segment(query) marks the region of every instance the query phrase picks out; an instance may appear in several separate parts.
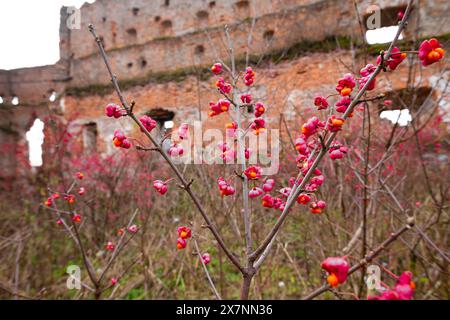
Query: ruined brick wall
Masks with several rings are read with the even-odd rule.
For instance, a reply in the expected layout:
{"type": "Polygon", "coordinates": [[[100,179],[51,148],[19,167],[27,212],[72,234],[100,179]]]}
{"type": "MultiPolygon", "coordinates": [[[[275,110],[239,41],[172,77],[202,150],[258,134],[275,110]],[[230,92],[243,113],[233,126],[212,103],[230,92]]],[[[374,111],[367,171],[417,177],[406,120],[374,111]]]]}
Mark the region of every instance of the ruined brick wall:
{"type": "MultiPolygon", "coordinates": [[[[317,53],[280,63],[270,68],[258,69],[256,85],[251,88],[250,92],[254,97],[263,101],[267,109],[265,118],[269,128],[280,129],[280,115],[286,118],[292,130],[298,130],[299,121],[312,115],[317,111],[312,102],[316,93],[327,93],[331,94],[335,92],[336,80],[348,71],[344,65],[352,65],[352,59],[348,51],[342,51],[330,53],[317,53]]],[[[218,95],[214,87],[214,80],[201,81],[198,85],[195,76],[191,76],[183,81],[153,84],[131,88],[123,92],[128,101],[134,100],[136,104],[135,110],[136,114],[143,114],[155,108],[162,108],[175,113],[174,122],[178,124],[185,122],[191,124],[202,118],[204,128],[223,128],[226,122],[231,122],[227,115],[221,115],[212,119],[208,118],[209,102],[218,100],[218,95]]],[[[97,122],[98,131],[99,151],[110,153],[115,150],[111,143],[114,129],[120,128],[131,135],[138,132],[137,127],[127,119],[112,120],[104,116],[104,107],[108,102],[120,103],[114,91],[105,95],[69,96],[65,98],[65,108],[67,115],[77,112],[77,124],[97,122]]],[[[395,73],[383,74],[377,78],[377,89],[370,93],[372,96],[405,88],[405,83],[408,76],[408,64],[401,64],[395,73]]],[[[416,76],[416,81],[422,88],[430,88],[435,87],[435,96],[440,96],[445,93],[445,83],[450,77],[448,73],[441,82],[442,87],[435,85],[443,65],[435,65],[423,70],[422,74],[416,76]]],[[[450,106],[450,96],[442,101],[442,105],[450,106]]],[[[363,65],[364,61],[358,60],[356,65],[363,65]]],[[[330,98],[330,102],[337,99],[330,98]]],[[[250,113],[248,118],[253,118],[250,113]]]]}
{"type": "MultiPolygon", "coordinates": [[[[103,108],[106,102],[118,101],[113,93],[95,93],[96,89],[110,82],[92,37],[86,29],[91,22],[103,40],[114,71],[120,79],[132,82],[139,79],[134,85],[128,85],[124,95],[137,101],[137,111],[141,113],[157,108],[161,108],[175,112],[174,122],[205,119],[209,101],[216,98],[211,80],[197,82],[196,77],[190,76],[181,81],[170,75],[180,70],[210,65],[214,61],[227,58],[227,47],[223,27],[228,26],[237,56],[242,57],[247,51],[249,30],[253,33],[248,51],[258,59],[274,52],[282,52],[298,44],[319,47],[324,39],[343,38],[362,39],[352,0],[259,0],[255,1],[235,0],[208,1],[204,0],[98,0],[92,4],[84,4],[81,9],[81,30],[69,30],[66,24],[69,14],[66,7],[61,9],[60,37],[60,60],[56,65],[6,71],[0,69],[0,96],[5,99],[0,128],[0,141],[14,141],[23,136],[27,129],[25,123],[43,112],[55,111],[67,118],[76,116],[76,125],[96,125],[98,151],[112,152],[110,141],[114,124],[103,117],[103,108]],[[163,73],[169,75],[161,83],[152,82],[152,76],[163,73]],[[9,102],[14,95],[20,99],[20,107],[12,107],[9,102]],[[49,98],[53,91],[57,93],[57,100],[50,103],[49,98]],[[82,88],[83,94],[72,94],[82,88]]],[[[300,58],[293,57],[281,63],[267,63],[258,72],[258,84],[253,90],[255,95],[264,99],[269,107],[268,116],[269,126],[278,122],[280,113],[297,117],[311,106],[311,99],[316,92],[331,91],[336,80],[342,73],[348,72],[339,61],[349,62],[350,52],[344,50],[312,54],[305,50],[300,58]]],[[[405,38],[412,39],[415,34],[419,37],[447,35],[450,30],[448,14],[450,4],[444,0],[420,1],[420,7],[414,8],[405,38]]],[[[406,0],[358,0],[359,16],[364,20],[370,12],[371,5],[379,5],[384,12],[404,7],[406,0]]],[[[392,78],[396,87],[401,88],[408,75],[406,66],[401,66],[392,78]]],[[[435,68],[424,70],[423,86],[433,86],[435,68]]],[[[133,130],[129,122],[118,120],[125,130],[133,130]]],[[[391,90],[386,83],[380,80],[379,91],[391,90]]],[[[11,166],[15,159],[12,155],[1,160],[11,166]]],[[[222,120],[215,123],[205,120],[205,127],[224,124],[222,120]]]]}
{"type": "MultiPolygon", "coordinates": [[[[71,32],[70,49],[73,55],[72,67],[73,77],[72,86],[83,86],[99,83],[107,83],[109,79],[104,69],[95,67],[101,62],[94,41],[86,41],[86,31],[88,24],[92,23],[102,37],[115,72],[122,79],[127,79],[146,76],[150,73],[176,70],[194,65],[206,65],[219,58],[226,59],[227,49],[223,30],[225,23],[229,27],[237,56],[242,55],[247,51],[248,35],[252,29],[251,53],[257,55],[270,51],[283,49],[302,41],[320,41],[331,36],[351,36],[357,39],[359,34],[359,27],[354,10],[353,1],[319,0],[282,1],[260,0],[256,1],[257,5],[253,6],[251,1],[216,1],[214,6],[210,6],[207,1],[172,1],[166,6],[164,1],[133,1],[132,4],[125,1],[102,1],[82,7],[81,14],[82,19],[81,30],[71,32]]],[[[416,30],[416,25],[419,20],[419,37],[423,36],[449,33],[450,28],[447,15],[449,4],[445,1],[428,1],[421,3],[421,8],[414,13],[408,30],[416,30]]],[[[376,4],[382,8],[405,6],[405,1],[360,1],[360,14],[363,18],[372,4],[376,4]]]]}
{"type": "MultiPolygon", "coordinates": [[[[251,53],[257,55],[286,48],[303,41],[319,42],[328,37],[351,36],[355,39],[360,39],[358,23],[354,9],[353,1],[348,0],[224,0],[216,1],[196,0],[192,1],[182,0],[98,0],[92,4],[86,4],[81,7],[81,29],[68,29],[66,24],[69,14],[66,7],[61,9],[60,37],[60,51],[61,59],[56,65],[7,71],[0,70],[0,95],[8,100],[15,93],[24,104],[46,102],[51,88],[61,93],[66,88],[109,83],[105,68],[98,68],[101,62],[95,43],[87,31],[87,26],[92,23],[103,40],[113,68],[120,79],[132,79],[145,77],[153,73],[178,70],[196,65],[208,65],[219,58],[226,58],[227,50],[225,43],[224,26],[228,24],[237,56],[242,55],[247,51],[248,33],[252,29],[251,53]]],[[[408,30],[418,31],[418,37],[448,34],[450,30],[448,1],[442,0],[420,1],[420,8],[415,8],[408,30]]],[[[382,10],[405,6],[405,0],[358,0],[359,12],[363,20],[372,5],[378,5],[382,10]]],[[[411,38],[411,32],[406,32],[405,36],[411,38]]]]}

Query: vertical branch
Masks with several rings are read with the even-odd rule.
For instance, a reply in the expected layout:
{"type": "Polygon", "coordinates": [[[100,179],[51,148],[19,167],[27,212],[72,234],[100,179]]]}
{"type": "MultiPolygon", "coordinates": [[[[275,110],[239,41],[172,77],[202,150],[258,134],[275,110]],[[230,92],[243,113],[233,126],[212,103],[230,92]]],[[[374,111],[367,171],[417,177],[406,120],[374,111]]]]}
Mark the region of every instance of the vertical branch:
{"type": "Polygon", "coordinates": [[[154,150],[160,154],[168,164],[181,183],[182,189],[186,191],[205,221],[208,227],[224,252],[232,263],[236,266],[236,268],[242,272],[245,272],[240,262],[227,246],[204,208],[201,204],[199,199],[193,192],[191,188],[192,181],[188,182],[181,171],[176,166],[167,153],[163,150],[161,146],[148,131],[146,128],[136,116],[133,111],[125,100],[120,89],[117,78],[113,73],[108,60],[102,43],[100,39],[97,35],[93,26],[89,24],[89,30],[97,43],[102,58],[106,66],[115,90],[123,107],[127,113],[128,116],[137,124],[144,134],[151,142],[155,146],[154,150]]]}
{"type": "MultiPolygon", "coordinates": [[[[272,228],[269,233],[260,245],[249,257],[254,260],[261,256],[262,260],[259,260],[259,266],[267,256],[267,254],[273,244],[273,240],[277,235],[286,218],[293,203],[313,174],[313,172],[321,161],[324,156],[337,135],[338,132],[333,132],[328,138],[323,147],[313,162],[310,168],[304,177],[298,188],[294,192],[294,188],[291,193],[293,196],[289,198],[281,215],[276,224],[272,228]]],[[[348,107],[343,116],[344,119],[348,119],[348,116],[352,113],[354,108],[360,101],[359,101],[366,91],[368,86],[372,81],[381,71],[383,67],[383,63],[379,64],[366,83],[359,91],[348,107]]],[[[406,25],[407,20],[409,17],[413,0],[410,0],[407,7],[403,18],[399,25],[397,32],[386,53],[384,56],[386,58],[390,57],[392,51],[401,33],[406,25]]]]}
{"type": "MultiPolygon", "coordinates": [[[[237,131],[238,153],[238,163],[241,162],[241,170],[243,173],[246,169],[245,152],[245,146],[244,135],[242,131],[241,113],[240,106],[238,103],[238,98],[236,95],[236,87],[237,79],[235,58],[233,42],[232,42],[228,27],[226,27],[225,31],[228,43],[231,62],[232,84],[234,89],[233,92],[233,97],[232,99],[234,103],[236,112],[237,131]]],[[[249,210],[248,195],[248,179],[244,174],[242,178],[243,206],[243,216],[245,232],[246,248],[247,257],[251,253],[252,249],[252,242],[249,210]]]]}
{"type": "Polygon", "coordinates": [[[199,258],[205,273],[207,277],[209,283],[213,292],[218,300],[222,300],[222,299],[219,293],[216,288],[207,268],[203,260],[199,247],[197,240],[194,235],[193,239],[196,250],[196,254],[198,255],[198,259],[199,258]]]}
{"type": "MultiPolygon", "coordinates": [[[[245,300],[248,299],[251,281],[254,274],[252,262],[249,258],[252,251],[252,244],[251,225],[249,209],[248,190],[248,180],[246,175],[242,175],[243,210],[243,215],[245,234],[246,249],[247,265],[243,273],[243,281],[241,291],[241,299],[245,300]]],[[[227,26],[225,31],[228,43],[231,62],[232,84],[234,89],[233,92],[233,102],[236,112],[237,131],[238,153],[238,163],[241,162],[241,170],[243,173],[246,169],[245,152],[245,133],[242,132],[241,113],[240,106],[238,102],[238,98],[236,95],[236,84],[239,76],[236,73],[236,67],[233,43],[227,26]]]]}
{"type": "MultiPolygon", "coordinates": [[[[366,264],[371,262],[375,258],[383,251],[402,234],[407,231],[413,227],[415,222],[413,217],[409,217],[405,226],[404,226],[399,229],[372,251],[367,254],[361,261],[349,269],[348,275],[350,275],[366,265],[366,264]]],[[[332,287],[328,284],[326,284],[321,287],[315,290],[306,296],[301,299],[303,300],[310,300],[331,289],[332,287]]]]}
{"type": "MultiPolygon", "coordinates": [[[[367,238],[367,217],[368,197],[368,193],[369,173],[368,175],[370,156],[370,146],[371,124],[370,112],[369,107],[367,101],[364,105],[364,112],[362,133],[364,139],[364,135],[366,135],[365,139],[366,144],[364,161],[363,184],[363,195],[361,211],[362,211],[362,232],[361,255],[363,258],[366,254],[367,238]],[[367,134],[365,134],[365,125],[367,122],[367,134]]],[[[365,272],[364,267],[361,272],[361,275],[359,291],[359,296],[360,298],[364,289],[364,278],[365,272]]]]}

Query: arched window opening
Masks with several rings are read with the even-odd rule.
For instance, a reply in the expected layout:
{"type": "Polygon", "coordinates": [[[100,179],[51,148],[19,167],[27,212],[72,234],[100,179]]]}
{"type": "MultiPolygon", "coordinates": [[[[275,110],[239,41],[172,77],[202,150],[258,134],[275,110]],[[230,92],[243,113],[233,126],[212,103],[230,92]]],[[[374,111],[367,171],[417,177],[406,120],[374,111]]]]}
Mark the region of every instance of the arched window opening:
{"type": "Polygon", "coordinates": [[[42,152],[43,154],[42,146],[44,139],[44,122],[37,118],[30,129],[26,134],[26,139],[28,142],[28,146],[29,162],[32,167],[38,167],[43,165],[42,152]]]}
{"type": "Polygon", "coordinates": [[[409,109],[399,109],[395,110],[386,110],[381,112],[380,114],[380,118],[383,119],[387,119],[393,123],[393,124],[397,124],[400,126],[406,126],[412,119],[409,109]]]}
{"type": "Polygon", "coordinates": [[[49,101],[52,102],[54,102],[56,100],[57,96],[56,92],[54,91],[55,90],[51,91],[51,93],[49,97],[49,101]]]}
{"type": "Polygon", "coordinates": [[[168,29],[172,27],[172,21],[170,20],[163,20],[161,24],[163,28],[168,29]]]}
{"type": "Polygon", "coordinates": [[[131,28],[126,30],[128,39],[131,41],[133,41],[137,40],[137,32],[135,28],[131,28]]]}
{"type": "Polygon", "coordinates": [[[16,96],[14,96],[11,101],[12,105],[13,105],[17,106],[19,103],[20,102],[18,97],[16,96]]]}
{"type": "Polygon", "coordinates": [[[201,10],[196,13],[197,18],[200,20],[207,20],[209,16],[208,12],[204,10],[201,10]]]}
{"type": "Polygon", "coordinates": [[[267,41],[269,41],[273,39],[274,35],[274,30],[266,30],[263,35],[263,38],[267,41]]]}
{"type": "Polygon", "coordinates": [[[197,45],[194,50],[195,55],[200,56],[198,55],[203,55],[205,51],[205,49],[203,45],[197,45]]]}
{"type": "Polygon", "coordinates": [[[150,116],[152,118],[156,121],[157,121],[160,131],[160,135],[161,137],[170,132],[174,125],[173,121],[175,113],[172,111],[160,108],[155,108],[157,109],[152,109],[146,112],[146,115],[150,116]]]}
{"type": "Polygon", "coordinates": [[[420,108],[426,108],[434,103],[431,94],[432,89],[429,87],[421,87],[414,89],[414,92],[407,88],[386,92],[385,97],[378,105],[378,110],[380,118],[390,120],[393,124],[397,124],[400,126],[406,126],[412,120],[411,111],[416,111],[420,108]]]}

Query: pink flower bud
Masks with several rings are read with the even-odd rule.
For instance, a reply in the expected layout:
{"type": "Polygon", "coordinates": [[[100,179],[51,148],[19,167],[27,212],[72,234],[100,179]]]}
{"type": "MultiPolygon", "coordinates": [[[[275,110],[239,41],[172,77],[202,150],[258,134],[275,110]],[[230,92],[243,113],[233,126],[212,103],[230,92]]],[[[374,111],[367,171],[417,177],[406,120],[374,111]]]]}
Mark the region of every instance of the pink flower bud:
{"type": "Polygon", "coordinates": [[[347,96],[351,94],[353,88],[355,87],[356,83],[354,78],[352,74],[348,73],[338,80],[338,84],[336,87],[336,91],[338,91],[341,96],[347,96]]]}
{"type": "Polygon", "coordinates": [[[266,194],[262,199],[262,205],[265,207],[269,208],[273,208],[274,206],[274,202],[275,202],[273,198],[268,194],[266,194]]]}
{"type": "Polygon", "coordinates": [[[111,103],[105,107],[105,112],[106,116],[110,117],[119,118],[125,115],[125,111],[121,109],[118,105],[111,103]]]}
{"type": "Polygon", "coordinates": [[[256,74],[251,67],[247,67],[247,68],[244,75],[244,83],[246,86],[250,86],[254,83],[256,74]]]}
{"type": "MultiPolygon", "coordinates": [[[[139,119],[142,124],[148,132],[150,132],[157,126],[157,122],[149,116],[145,115],[139,118],[139,119]]],[[[142,128],[141,131],[143,131],[142,128]]]]}
{"type": "Polygon", "coordinates": [[[110,251],[114,250],[115,246],[112,241],[108,241],[105,247],[106,249],[106,250],[110,251]]]}
{"type": "Polygon", "coordinates": [[[84,178],[84,174],[81,172],[77,172],[76,175],[77,179],[82,180],[84,178]]]}
{"type": "Polygon", "coordinates": [[[187,123],[182,123],[178,129],[178,134],[180,139],[182,140],[187,138],[188,131],[189,127],[187,123]]]}
{"type": "Polygon", "coordinates": [[[327,108],[329,105],[326,99],[326,98],[323,97],[319,95],[317,95],[314,99],[314,105],[318,107],[318,110],[327,109],[327,108]]]}
{"type": "Polygon", "coordinates": [[[329,152],[330,157],[332,160],[341,159],[342,159],[344,154],[338,149],[334,149],[336,150],[331,150],[331,152],[329,152]]]}
{"type": "Polygon", "coordinates": [[[230,148],[226,142],[219,142],[217,145],[218,149],[222,151],[223,152],[228,151],[230,148]]]}
{"type": "Polygon", "coordinates": [[[219,177],[218,180],[218,186],[222,196],[229,196],[234,194],[236,190],[221,177],[219,177]]]}
{"type": "Polygon", "coordinates": [[[262,171],[261,167],[257,166],[249,166],[244,172],[244,173],[249,180],[255,180],[261,178],[262,172],[262,171]]]}
{"type": "Polygon", "coordinates": [[[255,110],[254,114],[256,118],[258,118],[262,116],[265,112],[265,108],[263,104],[258,102],[258,103],[255,104],[255,110]]]}
{"type": "Polygon", "coordinates": [[[124,139],[122,142],[122,143],[121,147],[127,149],[129,149],[131,146],[130,142],[128,141],[130,140],[124,139]]]}
{"type": "Polygon", "coordinates": [[[272,179],[267,179],[264,183],[262,187],[264,191],[265,192],[270,192],[274,187],[275,181],[272,179]]]}
{"type": "Polygon", "coordinates": [[[279,191],[283,196],[283,197],[287,198],[290,194],[292,189],[289,187],[285,187],[279,190],[279,191]]]}
{"type": "Polygon", "coordinates": [[[175,142],[173,143],[172,143],[168,151],[168,153],[171,157],[182,156],[184,152],[184,151],[181,145],[175,142]]]}
{"type": "Polygon", "coordinates": [[[261,188],[255,187],[253,188],[249,191],[249,196],[250,198],[254,198],[258,197],[263,194],[263,190],[261,188]]]}
{"type": "Polygon", "coordinates": [[[336,103],[335,109],[336,111],[341,113],[345,113],[349,106],[352,100],[352,99],[348,97],[344,97],[336,103]]]}
{"type": "Polygon", "coordinates": [[[250,158],[251,154],[251,149],[247,148],[245,148],[244,153],[245,158],[248,160],[250,158]]]}
{"type": "Polygon", "coordinates": [[[202,258],[203,263],[206,265],[210,263],[211,259],[210,254],[208,253],[204,253],[201,258],[202,258]]]}
{"type": "Polygon", "coordinates": [[[326,207],[326,202],[322,200],[318,200],[320,201],[316,201],[318,202],[316,203],[318,208],[323,209],[326,207]]]}
{"type": "Polygon", "coordinates": [[[186,247],[187,243],[185,239],[179,238],[177,240],[177,246],[178,250],[184,249],[186,247]]]}

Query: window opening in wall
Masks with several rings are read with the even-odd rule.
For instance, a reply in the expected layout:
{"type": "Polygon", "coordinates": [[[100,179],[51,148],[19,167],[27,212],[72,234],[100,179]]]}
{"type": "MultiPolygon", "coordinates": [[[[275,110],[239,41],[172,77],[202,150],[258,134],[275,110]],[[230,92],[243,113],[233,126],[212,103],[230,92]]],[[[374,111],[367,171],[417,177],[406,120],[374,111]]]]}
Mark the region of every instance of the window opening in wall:
{"type": "Polygon", "coordinates": [[[97,125],[94,121],[89,123],[85,124],[83,128],[83,142],[84,152],[89,153],[98,151],[97,150],[97,137],[98,133],[97,129],[97,125]]]}
{"type": "Polygon", "coordinates": [[[169,6],[170,4],[170,0],[164,0],[164,4],[165,6],[169,6]]]}
{"type": "Polygon", "coordinates": [[[137,16],[139,13],[140,9],[136,7],[134,8],[132,8],[132,12],[134,16],[137,16]]]}
{"type": "Polygon", "coordinates": [[[207,20],[209,15],[207,11],[201,10],[196,13],[197,18],[200,20],[207,20]]]}
{"type": "Polygon", "coordinates": [[[174,122],[171,120],[167,121],[165,121],[164,124],[164,128],[167,129],[172,129],[174,125],[174,122]]]}
{"type": "Polygon", "coordinates": [[[167,29],[167,28],[171,28],[172,27],[172,23],[171,20],[163,20],[165,21],[161,21],[163,22],[161,23],[163,27],[167,29]]]}
{"type": "Polygon", "coordinates": [[[399,126],[406,126],[412,119],[409,109],[401,109],[396,110],[386,110],[381,112],[380,114],[380,118],[383,119],[387,119],[391,121],[394,124],[398,123],[399,126]]]}
{"type": "Polygon", "coordinates": [[[267,41],[269,41],[273,39],[274,35],[274,30],[266,30],[263,35],[263,38],[267,41]]]}
{"type": "Polygon", "coordinates": [[[200,55],[204,54],[205,50],[204,46],[202,45],[198,45],[197,47],[196,45],[194,52],[196,55],[200,55]]]}
{"type": "Polygon", "coordinates": [[[145,114],[151,117],[156,121],[157,121],[160,131],[160,137],[161,137],[170,132],[174,125],[173,121],[175,113],[172,111],[160,108],[157,108],[149,110],[149,111],[145,114]]]}
{"type": "Polygon", "coordinates": [[[4,100],[2,95],[0,95],[0,104],[3,104],[4,100]]]}
{"type": "Polygon", "coordinates": [[[136,29],[132,28],[126,30],[127,34],[130,38],[135,39],[137,38],[137,33],[136,29]]]}
{"type": "MultiPolygon", "coordinates": [[[[399,6],[393,7],[389,7],[381,9],[378,6],[374,5],[367,8],[367,13],[364,17],[364,21],[366,29],[365,37],[368,44],[387,43],[392,41],[397,33],[399,28],[398,23],[401,20],[405,7],[399,6]]],[[[403,33],[399,35],[399,39],[403,39],[403,33]]]]}
{"type": "Polygon", "coordinates": [[[19,104],[19,98],[16,96],[14,96],[11,101],[12,104],[16,106],[19,104]]]}
{"type": "Polygon", "coordinates": [[[216,3],[215,1],[211,1],[210,3],[209,1],[209,7],[211,8],[215,7],[216,3]]]}
{"type": "Polygon", "coordinates": [[[432,88],[424,86],[424,87],[415,88],[413,92],[407,88],[385,92],[385,98],[378,104],[378,110],[380,118],[389,120],[394,124],[398,123],[401,126],[405,126],[412,120],[411,111],[415,112],[420,108],[424,108],[424,110],[433,105],[432,88]]]}
{"type": "Polygon", "coordinates": [[[42,150],[42,146],[44,139],[44,122],[37,118],[36,118],[31,128],[26,133],[26,139],[28,142],[28,146],[29,162],[32,167],[42,166],[43,162],[42,155],[43,151],[42,150]]]}

